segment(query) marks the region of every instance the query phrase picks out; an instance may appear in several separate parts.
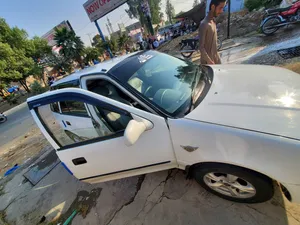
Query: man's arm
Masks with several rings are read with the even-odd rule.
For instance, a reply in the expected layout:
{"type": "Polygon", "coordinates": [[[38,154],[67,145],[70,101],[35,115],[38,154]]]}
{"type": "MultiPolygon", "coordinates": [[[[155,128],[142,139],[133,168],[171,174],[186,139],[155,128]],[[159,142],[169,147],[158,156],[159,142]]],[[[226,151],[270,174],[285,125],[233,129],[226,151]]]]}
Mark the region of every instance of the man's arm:
{"type": "Polygon", "coordinates": [[[205,60],[208,64],[215,64],[211,58],[209,56],[204,46],[206,40],[205,40],[208,28],[208,25],[203,23],[200,24],[199,33],[199,39],[200,43],[199,46],[201,47],[199,47],[201,55],[201,58],[205,60]]]}

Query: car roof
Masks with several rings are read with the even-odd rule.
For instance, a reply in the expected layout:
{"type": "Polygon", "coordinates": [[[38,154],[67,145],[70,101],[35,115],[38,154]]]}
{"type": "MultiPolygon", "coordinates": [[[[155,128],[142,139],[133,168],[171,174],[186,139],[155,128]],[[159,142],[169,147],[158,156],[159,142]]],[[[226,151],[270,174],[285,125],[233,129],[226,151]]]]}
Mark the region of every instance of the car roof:
{"type": "Polygon", "coordinates": [[[57,85],[70,82],[75,80],[79,80],[81,77],[82,76],[90,74],[99,73],[106,73],[112,68],[116,65],[124,60],[129,57],[139,53],[140,52],[133,52],[135,53],[126,54],[126,55],[114,58],[95,65],[81,70],[77,72],[71,74],[55,82],[54,83],[51,87],[55,87],[57,85]]]}

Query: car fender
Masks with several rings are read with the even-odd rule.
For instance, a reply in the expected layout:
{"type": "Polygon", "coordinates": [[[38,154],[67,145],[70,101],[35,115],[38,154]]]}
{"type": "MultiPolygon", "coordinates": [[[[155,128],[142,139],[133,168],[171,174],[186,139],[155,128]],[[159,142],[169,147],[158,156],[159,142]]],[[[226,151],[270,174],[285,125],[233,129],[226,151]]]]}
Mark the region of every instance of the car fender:
{"type": "Polygon", "coordinates": [[[300,169],[299,158],[300,160],[300,140],[291,139],[265,133],[215,124],[191,120],[182,118],[184,119],[168,119],[172,140],[176,157],[180,168],[185,169],[196,164],[208,162],[223,163],[243,167],[260,173],[280,182],[291,184],[300,184],[300,177],[298,173],[300,169]]]}

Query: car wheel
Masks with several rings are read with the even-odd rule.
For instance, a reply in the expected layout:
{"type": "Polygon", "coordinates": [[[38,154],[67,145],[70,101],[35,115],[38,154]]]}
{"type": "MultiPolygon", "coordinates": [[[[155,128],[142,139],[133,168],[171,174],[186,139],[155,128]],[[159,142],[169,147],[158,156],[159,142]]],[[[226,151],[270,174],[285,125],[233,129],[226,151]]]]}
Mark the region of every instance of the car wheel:
{"type": "Polygon", "coordinates": [[[253,171],[243,168],[230,165],[222,164],[211,164],[209,165],[204,165],[196,167],[193,171],[194,178],[200,185],[208,191],[218,196],[228,200],[243,203],[257,203],[264,202],[272,198],[274,192],[273,183],[271,179],[263,175],[253,171]]]}

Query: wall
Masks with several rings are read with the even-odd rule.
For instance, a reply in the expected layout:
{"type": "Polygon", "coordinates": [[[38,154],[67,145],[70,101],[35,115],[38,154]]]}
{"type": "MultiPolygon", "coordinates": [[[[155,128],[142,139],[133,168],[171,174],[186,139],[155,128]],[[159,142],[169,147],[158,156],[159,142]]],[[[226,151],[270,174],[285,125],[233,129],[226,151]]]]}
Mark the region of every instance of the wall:
{"type": "MultiPolygon", "coordinates": [[[[236,12],[242,10],[244,7],[244,0],[231,0],[231,12],[236,12]]],[[[211,0],[207,0],[206,11],[207,12],[209,11],[209,7],[211,0]]],[[[227,5],[225,8],[225,11],[227,11],[227,5]]]]}

